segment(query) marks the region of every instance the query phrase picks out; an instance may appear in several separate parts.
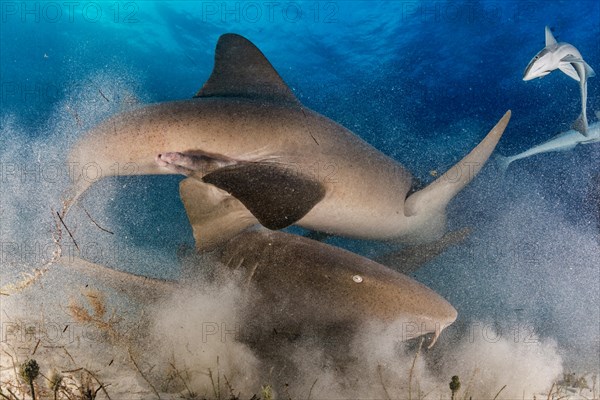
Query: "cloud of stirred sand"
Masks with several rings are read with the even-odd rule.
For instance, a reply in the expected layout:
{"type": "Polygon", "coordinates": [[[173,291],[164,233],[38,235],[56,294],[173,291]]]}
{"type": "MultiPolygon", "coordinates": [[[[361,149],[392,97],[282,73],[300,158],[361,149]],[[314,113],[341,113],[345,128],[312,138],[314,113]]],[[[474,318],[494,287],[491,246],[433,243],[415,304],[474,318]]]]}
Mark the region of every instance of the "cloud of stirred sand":
{"type": "MultiPolygon", "coordinates": [[[[497,334],[489,324],[479,324],[481,330],[454,332],[443,336],[432,350],[419,349],[418,340],[408,344],[399,341],[401,327],[372,325],[359,331],[351,340],[343,353],[331,352],[341,344],[313,337],[301,337],[292,342],[273,342],[274,348],[255,347],[254,343],[245,341],[244,329],[258,329],[239,312],[251,298],[241,295],[245,290],[236,278],[207,283],[202,280],[179,288],[150,303],[151,289],[135,298],[136,304],[112,288],[119,285],[109,280],[69,277],[69,267],[55,266],[44,278],[43,282],[3,301],[3,351],[12,357],[2,357],[3,383],[11,383],[11,362],[19,363],[30,357],[35,358],[47,374],[53,369],[72,371],[84,368],[105,385],[112,398],[134,393],[145,399],[156,391],[166,397],[192,393],[216,398],[215,392],[228,393],[229,387],[249,397],[269,384],[280,397],[307,398],[310,394],[315,398],[406,398],[410,390],[414,397],[427,395],[449,399],[448,381],[457,374],[463,382],[462,393],[477,398],[491,398],[506,384],[503,398],[527,397],[547,391],[562,370],[561,359],[552,340],[541,341],[534,337],[518,342],[497,334]]],[[[79,375],[67,372],[65,381],[75,388],[85,381],[79,375]]]]}

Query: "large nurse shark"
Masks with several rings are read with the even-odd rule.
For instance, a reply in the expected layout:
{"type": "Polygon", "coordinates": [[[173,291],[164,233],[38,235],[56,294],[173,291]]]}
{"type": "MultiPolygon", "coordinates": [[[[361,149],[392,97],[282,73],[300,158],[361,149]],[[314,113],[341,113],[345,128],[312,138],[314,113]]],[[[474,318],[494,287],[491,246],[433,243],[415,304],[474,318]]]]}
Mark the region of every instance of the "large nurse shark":
{"type": "MultiPolygon", "coordinates": [[[[210,275],[210,264],[217,262],[216,273],[231,272],[245,293],[247,306],[240,310],[240,320],[245,334],[243,339],[254,345],[269,345],[273,332],[284,333],[286,340],[309,335],[321,335],[346,338],[363,325],[368,323],[399,324],[398,340],[407,340],[423,335],[433,335],[428,346],[433,346],[443,329],[455,322],[457,313],[453,306],[433,290],[405,275],[366,258],[342,249],[297,235],[258,228],[242,232],[209,252],[203,251],[188,260],[192,281],[199,276],[210,275]]],[[[185,282],[158,280],[117,271],[84,260],[63,255],[62,263],[78,273],[86,274],[101,282],[106,282],[127,295],[145,304],[166,298],[185,287],[185,282]]],[[[203,183],[188,177],[180,185],[180,192],[191,226],[197,225],[200,205],[195,201],[193,188],[203,183]]],[[[427,263],[432,257],[416,255],[421,261],[410,260],[411,265],[427,263]]]]}
{"type": "MultiPolygon", "coordinates": [[[[259,49],[244,37],[227,33],[219,38],[216,48],[214,69],[210,77],[194,98],[148,105],[136,110],[118,114],[90,130],[70,151],[70,169],[92,164],[102,177],[116,175],[184,174],[202,183],[195,189],[196,201],[203,204],[201,222],[196,228],[203,232],[202,246],[209,248],[258,223],[272,230],[281,229],[294,224],[316,231],[363,239],[393,239],[408,243],[422,243],[439,239],[445,230],[447,204],[479,171],[489,158],[509,121],[510,110],[477,146],[448,172],[421,190],[413,191],[413,177],[402,165],[374,148],[347,129],[301,104],[259,49]]],[[[95,179],[75,173],[72,190],[65,202],[64,215],[95,179]]]]}

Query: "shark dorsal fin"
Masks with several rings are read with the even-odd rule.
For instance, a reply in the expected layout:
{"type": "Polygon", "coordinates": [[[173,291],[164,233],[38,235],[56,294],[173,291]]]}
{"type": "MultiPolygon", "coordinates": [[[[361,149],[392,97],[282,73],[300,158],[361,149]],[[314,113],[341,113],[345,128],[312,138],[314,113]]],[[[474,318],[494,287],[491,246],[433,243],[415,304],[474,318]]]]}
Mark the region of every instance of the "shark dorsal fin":
{"type": "Polygon", "coordinates": [[[547,25],[545,28],[545,46],[547,47],[556,44],[557,42],[551,30],[547,25]]]}
{"type": "Polygon", "coordinates": [[[194,97],[237,97],[263,99],[273,101],[297,104],[299,103],[295,96],[260,50],[255,45],[245,38],[236,34],[224,34],[218,40],[215,53],[215,63],[211,76],[194,97]]]}

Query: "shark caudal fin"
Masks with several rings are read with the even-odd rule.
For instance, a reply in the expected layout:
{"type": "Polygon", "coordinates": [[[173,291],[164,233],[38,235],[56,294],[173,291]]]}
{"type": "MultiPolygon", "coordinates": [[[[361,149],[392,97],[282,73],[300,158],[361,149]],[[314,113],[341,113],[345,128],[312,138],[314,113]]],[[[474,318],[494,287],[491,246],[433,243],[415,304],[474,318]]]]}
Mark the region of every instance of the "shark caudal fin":
{"type": "Polygon", "coordinates": [[[572,125],[572,129],[577,131],[583,135],[587,137],[588,135],[588,126],[586,113],[582,112],[572,125]]]}
{"type": "Polygon", "coordinates": [[[454,196],[459,192],[471,181],[483,167],[494,150],[506,127],[511,117],[511,112],[509,109],[496,125],[478,145],[466,156],[458,163],[440,177],[423,189],[414,193],[407,198],[405,204],[405,213],[408,217],[420,215],[427,215],[443,213],[447,205],[454,196]]]}
{"type": "Polygon", "coordinates": [[[494,161],[495,161],[498,168],[502,174],[505,174],[510,165],[514,160],[514,158],[512,157],[508,157],[500,155],[498,155],[494,157],[494,161]]]}

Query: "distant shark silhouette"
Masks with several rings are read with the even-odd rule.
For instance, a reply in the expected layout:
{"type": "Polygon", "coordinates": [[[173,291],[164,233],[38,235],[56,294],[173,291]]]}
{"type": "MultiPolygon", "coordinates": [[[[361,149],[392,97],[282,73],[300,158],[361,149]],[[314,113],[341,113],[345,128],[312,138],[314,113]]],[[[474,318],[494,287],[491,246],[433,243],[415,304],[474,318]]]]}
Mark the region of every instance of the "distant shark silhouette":
{"type": "MultiPolygon", "coordinates": [[[[539,145],[537,145],[521,153],[509,157],[497,156],[497,160],[503,173],[506,171],[511,163],[517,160],[529,157],[538,154],[547,152],[568,151],[580,144],[588,144],[600,142],[600,121],[588,125],[588,135],[586,136],[575,130],[571,130],[561,133],[553,138],[539,145]]],[[[600,117],[600,112],[595,113],[599,119],[600,117]]]]}
{"type": "Polygon", "coordinates": [[[582,111],[580,115],[572,127],[585,136],[588,136],[588,124],[586,111],[587,95],[587,78],[595,76],[595,72],[583,59],[580,53],[575,47],[568,43],[556,41],[549,27],[545,26],[545,46],[530,62],[526,68],[523,79],[525,81],[546,76],[554,70],[559,69],[567,75],[580,82],[581,102],[582,111]]]}
{"type": "MultiPolygon", "coordinates": [[[[154,104],[115,116],[91,130],[72,148],[69,159],[72,166],[93,164],[102,171],[102,177],[114,175],[170,174],[179,173],[193,177],[203,184],[194,188],[197,202],[202,203],[202,222],[196,228],[204,233],[200,243],[208,249],[257,222],[274,231],[295,224],[309,229],[344,236],[367,239],[394,239],[410,243],[424,243],[441,237],[445,230],[447,204],[481,169],[493,151],[510,118],[510,110],[474,150],[448,172],[423,189],[411,194],[413,181],[410,173],[394,160],[383,154],[337,123],[303,106],[260,51],[248,40],[236,34],[225,34],[218,39],[213,74],[193,99],[154,104]]],[[[64,215],[94,180],[76,173],[73,187],[65,204],[64,215]]]]}

